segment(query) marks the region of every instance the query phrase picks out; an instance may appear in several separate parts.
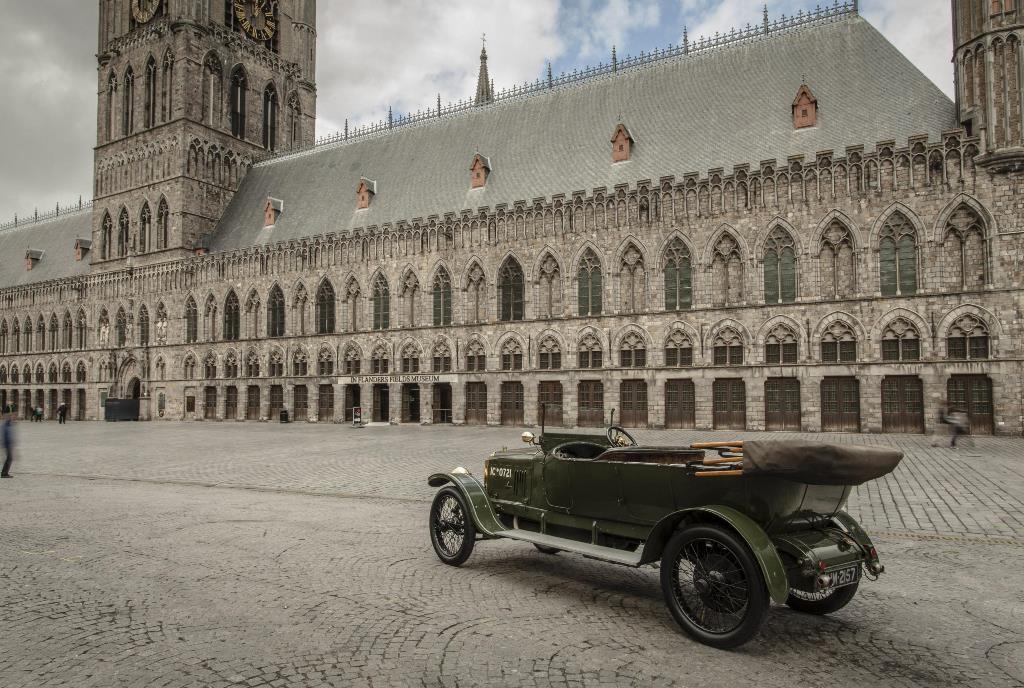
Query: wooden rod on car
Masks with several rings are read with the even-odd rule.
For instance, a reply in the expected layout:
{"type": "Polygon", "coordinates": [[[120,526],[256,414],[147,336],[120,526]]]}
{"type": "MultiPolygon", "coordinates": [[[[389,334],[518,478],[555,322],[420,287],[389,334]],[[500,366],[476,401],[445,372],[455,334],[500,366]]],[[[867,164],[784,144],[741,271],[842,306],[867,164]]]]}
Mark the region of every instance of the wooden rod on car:
{"type": "Polygon", "coordinates": [[[706,458],[702,461],[704,465],[712,465],[734,463],[742,463],[742,456],[737,457],[724,457],[706,458]]]}
{"type": "Polygon", "coordinates": [[[722,442],[714,442],[694,443],[690,445],[690,449],[712,449],[722,447],[743,447],[743,441],[724,441],[722,442]]]}
{"type": "Polygon", "coordinates": [[[734,470],[699,471],[695,472],[695,476],[699,477],[718,476],[738,476],[743,474],[743,469],[736,469],[734,470]]]}

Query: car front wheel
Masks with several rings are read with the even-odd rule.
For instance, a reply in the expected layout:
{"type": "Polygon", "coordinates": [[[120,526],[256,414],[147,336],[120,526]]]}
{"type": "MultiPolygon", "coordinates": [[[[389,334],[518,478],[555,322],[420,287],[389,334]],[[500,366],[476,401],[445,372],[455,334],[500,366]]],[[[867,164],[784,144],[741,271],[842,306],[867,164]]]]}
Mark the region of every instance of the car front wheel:
{"type": "Polygon", "coordinates": [[[661,582],[666,603],[678,624],[693,638],[707,645],[722,649],[734,648],[746,642],[758,632],[765,618],[770,601],[762,572],[748,546],[732,532],[718,526],[700,524],[686,527],[674,535],[664,550],[661,563],[661,582]]]}
{"type": "Polygon", "coordinates": [[[476,530],[463,494],[456,488],[449,486],[440,490],[435,497],[431,506],[429,523],[431,540],[435,552],[443,563],[453,566],[459,566],[466,561],[471,554],[475,543],[476,530]]]}
{"type": "Polygon", "coordinates": [[[859,586],[859,580],[857,583],[816,593],[812,593],[791,589],[786,604],[794,610],[806,613],[822,615],[835,612],[847,605],[854,597],[859,586]]]}

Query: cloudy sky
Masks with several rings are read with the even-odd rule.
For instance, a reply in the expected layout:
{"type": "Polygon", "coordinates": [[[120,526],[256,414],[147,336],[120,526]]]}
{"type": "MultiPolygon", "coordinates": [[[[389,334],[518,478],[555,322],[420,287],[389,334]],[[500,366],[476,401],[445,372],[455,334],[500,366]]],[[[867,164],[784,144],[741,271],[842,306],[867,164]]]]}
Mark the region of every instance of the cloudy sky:
{"type": "MultiPolygon", "coordinates": [[[[548,60],[556,73],[608,61],[614,44],[620,57],[680,42],[685,25],[690,39],[761,21],[763,4],[746,0],[385,0],[368,4],[350,0],[318,0],[318,137],[339,130],[347,117],[353,126],[385,118],[389,104],[397,112],[412,112],[435,105],[438,92],[445,103],[474,95],[481,35],[486,34],[491,75],[498,89],[531,81],[546,73],[548,60]]],[[[92,147],[95,143],[97,0],[0,0],[0,12],[9,27],[0,48],[0,72],[5,78],[7,93],[0,106],[3,163],[0,167],[0,222],[82,198],[89,199],[92,187],[92,147]]],[[[860,12],[946,93],[952,95],[950,0],[860,0],[860,12]]],[[[781,0],[767,3],[771,19],[813,7],[819,0],[781,0]]]]}

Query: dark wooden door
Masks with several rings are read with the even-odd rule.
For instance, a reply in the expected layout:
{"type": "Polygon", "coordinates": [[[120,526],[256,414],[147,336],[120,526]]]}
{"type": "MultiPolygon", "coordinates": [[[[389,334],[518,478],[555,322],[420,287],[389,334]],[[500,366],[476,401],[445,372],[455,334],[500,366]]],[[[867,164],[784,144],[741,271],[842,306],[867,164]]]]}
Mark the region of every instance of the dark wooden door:
{"type": "Polygon", "coordinates": [[[77,420],[85,420],[86,416],[86,389],[77,389],[77,401],[76,416],[77,420]]]}
{"type": "Polygon", "coordinates": [[[293,389],[293,409],[292,420],[297,421],[306,421],[308,417],[308,389],[306,385],[296,385],[293,389]]]}
{"type": "Polygon", "coordinates": [[[452,423],[452,388],[450,383],[434,383],[432,391],[432,409],[433,423],[452,423]]]}
{"type": "Polygon", "coordinates": [[[994,429],[992,395],[992,386],[990,378],[984,375],[952,375],[947,383],[947,395],[950,411],[963,411],[968,415],[970,433],[975,435],[982,434],[988,435],[992,434],[994,429]]]}
{"type": "Polygon", "coordinates": [[[373,397],[373,413],[372,418],[374,422],[390,422],[390,408],[389,385],[385,384],[375,384],[372,391],[373,397]]]}
{"type": "Polygon", "coordinates": [[[916,376],[886,376],[882,382],[882,432],[913,433],[924,433],[923,388],[922,381],[916,376]]]}
{"type": "Polygon", "coordinates": [[[238,405],[238,388],[232,385],[225,388],[225,420],[233,420],[237,419],[238,405]]]}
{"type": "Polygon", "coordinates": [[[538,391],[538,423],[544,426],[564,426],[563,403],[563,390],[561,382],[555,381],[539,382],[538,391]]]}
{"type": "Polygon", "coordinates": [[[350,384],[346,386],[344,396],[344,420],[350,423],[353,419],[353,408],[361,406],[360,400],[361,394],[359,385],[350,384]]]}
{"type": "Polygon", "coordinates": [[[674,379],[666,381],[665,392],[665,428],[695,428],[695,394],[693,381],[688,379],[674,379]]]}
{"type": "Polygon", "coordinates": [[[800,385],[796,378],[768,378],[765,383],[765,401],[766,429],[770,431],[799,431],[801,427],[800,385]]]}
{"type": "Polygon", "coordinates": [[[581,381],[578,385],[578,414],[577,425],[583,427],[600,427],[604,425],[603,399],[603,383],[599,381],[581,381]]]}
{"type": "Polygon", "coordinates": [[[466,385],[466,401],[465,422],[469,425],[486,425],[487,421],[487,394],[486,383],[480,382],[468,382],[466,385]]]}
{"type": "Polygon", "coordinates": [[[641,380],[625,380],[620,383],[620,395],[621,417],[620,422],[623,427],[646,427],[648,423],[648,410],[647,387],[646,382],[641,380]]]}
{"type": "Polygon", "coordinates": [[[501,383],[501,424],[515,426],[524,424],[524,389],[522,383],[505,381],[501,383]]]}
{"type": "Polygon", "coordinates": [[[259,420],[261,404],[260,395],[260,388],[256,385],[251,385],[247,387],[246,408],[246,420],[259,420]]]}
{"type": "Polygon", "coordinates": [[[271,385],[269,392],[269,405],[268,409],[269,419],[274,422],[278,421],[280,417],[280,412],[284,407],[283,385],[271,385]]]}
{"type": "Polygon", "coordinates": [[[402,385],[402,422],[407,423],[416,423],[420,422],[420,388],[418,383],[406,383],[402,385]]]}
{"type": "Polygon", "coordinates": [[[217,389],[213,386],[206,386],[204,390],[204,413],[203,417],[208,420],[212,419],[216,419],[217,401],[217,389]]]}
{"type": "Polygon", "coordinates": [[[318,422],[332,422],[334,419],[334,390],[332,385],[328,384],[319,385],[317,407],[318,405],[318,422]]]}
{"type": "Polygon", "coordinates": [[[822,431],[831,432],[860,432],[860,406],[859,381],[853,377],[825,377],[821,383],[821,419],[822,431]]]}
{"type": "Polygon", "coordinates": [[[746,405],[744,380],[735,379],[716,379],[713,384],[713,428],[718,429],[745,429],[746,425],[745,411],[746,405]]]}

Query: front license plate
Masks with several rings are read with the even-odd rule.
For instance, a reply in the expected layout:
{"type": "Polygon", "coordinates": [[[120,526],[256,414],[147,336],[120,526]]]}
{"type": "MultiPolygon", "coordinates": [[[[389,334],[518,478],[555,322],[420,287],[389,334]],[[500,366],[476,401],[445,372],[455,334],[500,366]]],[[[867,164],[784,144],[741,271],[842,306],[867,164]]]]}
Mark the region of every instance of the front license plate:
{"type": "Polygon", "coordinates": [[[831,587],[841,587],[853,584],[859,580],[861,569],[861,564],[852,566],[834,571],[829,574],[832,580],[831,587]]]}

